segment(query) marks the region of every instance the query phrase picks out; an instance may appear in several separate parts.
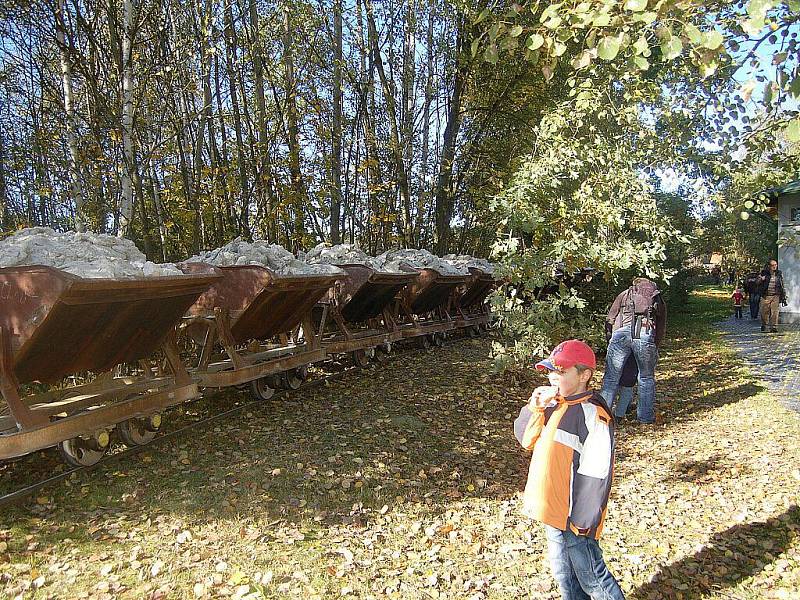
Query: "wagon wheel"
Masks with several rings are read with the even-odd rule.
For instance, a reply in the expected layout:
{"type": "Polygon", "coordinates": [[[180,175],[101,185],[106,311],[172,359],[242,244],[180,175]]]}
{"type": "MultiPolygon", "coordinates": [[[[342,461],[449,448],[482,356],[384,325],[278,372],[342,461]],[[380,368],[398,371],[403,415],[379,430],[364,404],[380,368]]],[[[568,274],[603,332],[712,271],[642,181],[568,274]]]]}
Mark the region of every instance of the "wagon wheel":
{"type": "Polygon", "coordinates": [[[269,400],[275,394],[274,382],[272,378],[266,377],[260,378],[250,382],[250,388],[252,396],[257,400],[263,400],[261,401],[269,400]]]}
{"type": "Polygon", "coordinates": [[[59,442],[58,448],[62,458],[68,465],[76,467],[86,467],[91,466],[97,463],[103,458],[109,447],[110,438],[108,432],[102,431],[94,435],[80,436],[59,442]]]}
{"type": "Polygon", "coordinates": [[[442,332],[432,334],[432,338],[433,343],[436,347],[440,347],[444,346],[445,342],[445,334],[442,332]]]}
{"type": "Polygon", "coordinates": [[[299,389],[308,376],[308,369],[307,365],[303,365],[303,366],[292,369],[286,372],[283,379],[286,385],[287,389],[294,390],[299,389]]]}
{"type": "Polygon", "coordinates": [[[162,423],[162,418],[160,414],[155,414],[147,417],[139,418],[132,418],[122,422],[117,425],[117,431],[121,439],[126,446],[131,447],[139,446],[147,444],[154,439],[162,423]]]}
{"type": "Polygon", "coordinates": [[[374,348],[367,349],[362,349],[356,350],[351,353],[351,357],[353,364],[357,367],[365,367],[369,365],[370,360],[374,355],[374,348]]]}
{"type": "Polygon", "coordinates": [[[430,348],[431,344],[431,342],[428,335],[423,335],[418,338],[418,344],[421,349],[426,350],[430,348]]]}
{"type": "Polygon", "coordinates": [[[480,336],[480,331],[478,327],[474,325],[468,328],[468,333],[470,338],[476,338],[480,336]]]}
{"type": "Polygon", "coordinates": [[[381,363],[385,363],[389,358],[392,351],[392,347],[390,341],[375,348],[375,358],[376,362],[381,363]]]}

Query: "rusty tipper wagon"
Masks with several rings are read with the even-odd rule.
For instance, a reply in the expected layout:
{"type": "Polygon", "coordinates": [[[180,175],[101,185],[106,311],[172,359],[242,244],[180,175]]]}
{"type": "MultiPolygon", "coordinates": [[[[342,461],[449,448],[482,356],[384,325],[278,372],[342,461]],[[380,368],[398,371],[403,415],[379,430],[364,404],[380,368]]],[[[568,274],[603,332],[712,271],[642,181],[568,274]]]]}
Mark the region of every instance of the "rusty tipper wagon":
{"type": "Polygon", "coordinates": [[[279,275],[264,267],[255,265],[213,267],[205,263],[188,262],[178,266],[187,273],[215,272],[223,275],[188,310],[182,328],[197,349],[196,361],[190,370],[202,386],[219,388],[249,383],[253,394],[258,399],[269,399],[278,384],[295,389],[303,382],[309,364],[323,360],[326,355],[312,321],[312,308],[342,274],[279,275]]]}
{"type": "Polygon", "coordinates": [[[399,292],[417,278],[417,271],[404,273],[382,272],[361,264],[337,264],[345,273],[345,277],[336,283],[322,299],[319,321],[323,328],[327,322],[330,329],[337,328],[339,333],[332,331],[324,336],[323,343],[329,354],[350,354],[354,363],[359,366],[365,366],[373,353],[379,361],[386,357],[393,343],[403,338],[399,327],[392,315],[392,308],[399,292]]]}
{"type": "Polygon", "coordinates": [[[446,333],[456,328],[456,323],[450,311],[454,289],[467,283],[468,275],[443,274],[432,268],[422,268],[414,281],[401,292],[400,299],[400,311],[407,318],[401,329],[404,338],[419,338],[424,347],[432,343],[442,345],[446,333]]]}
{"type": "Polygon", "coordinates": [[[134,279],[84,279],[47,266],[0,268],[0,388],[4,402],[0,416],[0,459],[9,459],[57,444],[66,462],[83,467],[98,462],[108,448],[110,430],[115,427],[125,444],[138,445],[151,441],[160,425],[160,411],[169,406],[196,397],[199,392],[178,357],[174,341],[174,327],[188,308],[216,277],[212,275],[159,277],[134,279]],[[65,376],[80,375],[91,382],[65,387],[54,385],[49,391],[24,393],[23,383],[62,384],[65,376]],[[155,366],[145,360],[160,348],[164,357],[155,366]],[[124,376],[118,366],[127,366],[124,376]]]}
{"type": "Polygon", "coordinates": [[[461,288],[455,290],[453,303],[458,314],[457,323],[458,328],[467,329],[470,334],[476,334],[487,327],[491,316],[486,300],[489,295],[496,287],[497,283],[493,275],[475,267],[469,267],[470,275],[466,284],[461,288]]]}

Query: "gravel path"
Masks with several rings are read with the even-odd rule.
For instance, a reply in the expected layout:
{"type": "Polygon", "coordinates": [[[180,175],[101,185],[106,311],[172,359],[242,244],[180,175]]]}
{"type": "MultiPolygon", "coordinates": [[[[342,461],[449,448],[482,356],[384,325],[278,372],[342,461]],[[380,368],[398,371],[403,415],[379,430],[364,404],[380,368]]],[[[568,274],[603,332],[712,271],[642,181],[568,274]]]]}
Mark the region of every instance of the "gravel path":
{"type": "Polygon", "coordinates": [[[780,324],[778,333],[760,333],[760,319],[751,320],[746,314],[744,319],[730,318],[718,324],[726,339],[737,351],[752,370],[755,376],[760,379],[777,398],[793,411],[800,412],[800,324],[780,324]]]}

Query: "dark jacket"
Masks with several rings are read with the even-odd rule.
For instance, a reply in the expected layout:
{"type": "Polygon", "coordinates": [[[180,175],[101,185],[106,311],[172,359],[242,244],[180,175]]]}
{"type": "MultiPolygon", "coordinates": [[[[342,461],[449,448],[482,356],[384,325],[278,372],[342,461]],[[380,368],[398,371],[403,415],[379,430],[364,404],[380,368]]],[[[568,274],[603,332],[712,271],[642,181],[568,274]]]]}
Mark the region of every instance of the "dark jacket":
{"type": "MultiPolygon", "coordinates": [[[[779,296],[780,302],[783,303],[787,301],[785,290],[782,273],[779,269],[775,274],[777,278],[775,289],[775,293],[779,296]]],[[[766,295],[772,275],[771,271],[765,270],[760,273],[764,278],[759,287],[759,292],[762,297],[766,295]]]]}

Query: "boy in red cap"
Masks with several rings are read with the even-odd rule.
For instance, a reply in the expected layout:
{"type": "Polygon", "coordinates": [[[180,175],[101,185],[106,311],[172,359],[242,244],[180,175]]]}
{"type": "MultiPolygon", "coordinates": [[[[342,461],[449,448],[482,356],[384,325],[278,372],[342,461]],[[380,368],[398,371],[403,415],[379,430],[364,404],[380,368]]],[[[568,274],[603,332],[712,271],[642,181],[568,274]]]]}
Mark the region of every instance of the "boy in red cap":
{"type": "Polygon", "coordinates": [[[615,443],[612,413],[601,395],[588,387],[597,365],[595,355],[588,345],[578,340],[568,340],[558,345],[548,358],[536,364],[536,368],[549,371],[550,386],[542,386],[535,390],[515,425],[516,434],[523,447],[533,451],[524,498],[523,512],[544,524],[548,542],[548,553],[552,570],[564,600],[593,599],[624,599],[623,593],[606,566],[598,543],[604,520],[612,481],[615,443]]]}

